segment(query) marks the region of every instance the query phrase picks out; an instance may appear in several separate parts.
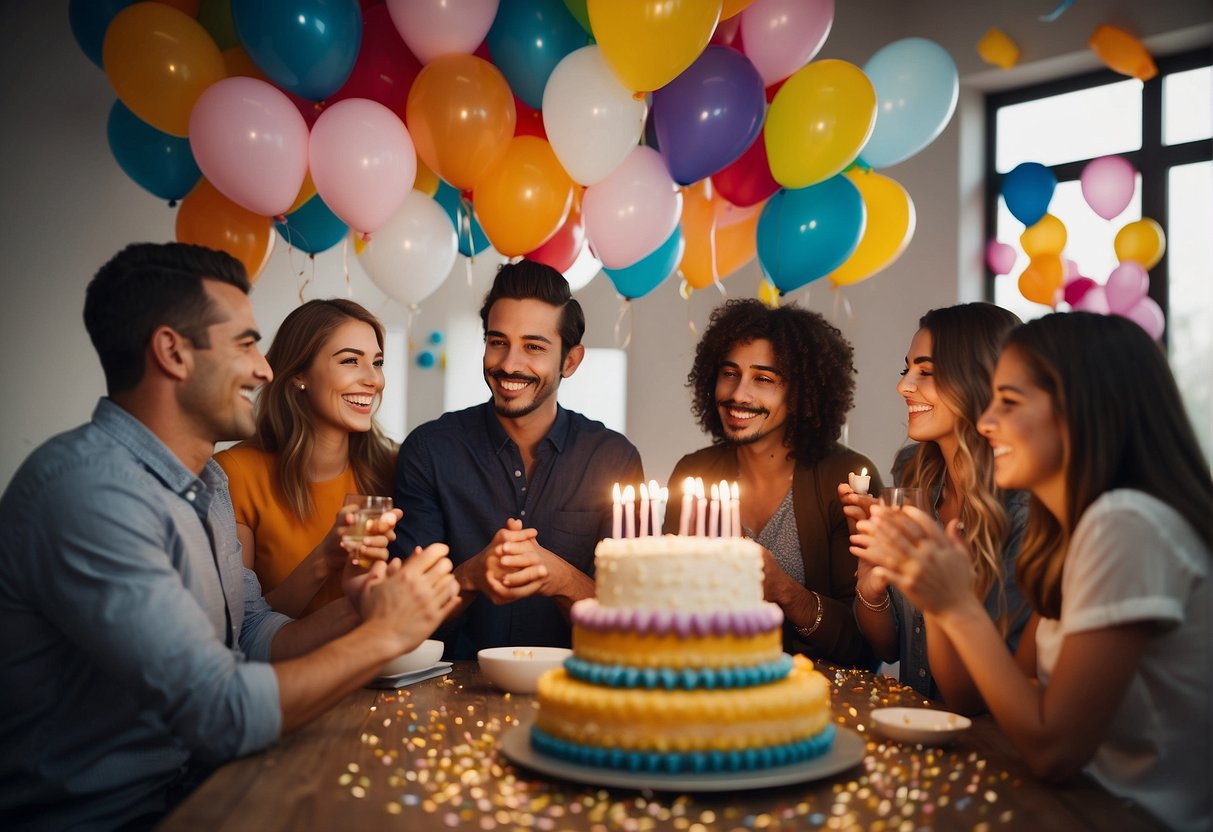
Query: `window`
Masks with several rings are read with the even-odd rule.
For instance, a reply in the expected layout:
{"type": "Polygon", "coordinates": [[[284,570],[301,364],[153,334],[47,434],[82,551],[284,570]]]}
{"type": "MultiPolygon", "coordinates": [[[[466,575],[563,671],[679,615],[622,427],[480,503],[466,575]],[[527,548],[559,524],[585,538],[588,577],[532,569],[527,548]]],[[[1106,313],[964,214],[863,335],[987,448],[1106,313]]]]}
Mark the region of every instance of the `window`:
{"type": "Polygon", "coordinates": [[[1159,75],[1144,84],[1106,70],[986,97],[986,217],[987,237],[1011,245],[1019,254],[1011,273],[997,276],[987,271],[986,297],[1028,319],[1047,313],[1049,308],[1025,300],[1018,290],[1018,277],[1029,261],[1018,242],[1025,226],[1013,217],[1000,195],[1001,177],[1023,161],[1049,166],[1059,181],[1048,211],[1067,227],[1067,243],[1062,257],[1074,263],[1079,273],[1103,284],[1117,263],[1113,239],[1125,224],[1145,216],[1158,221],[1166,233],[1166,253],[1150,273],[1150,293],[1168,319],[1164,336],[1170,361],[1207,458],[1213,458],[1213,310],[1213,49],[1202,49],[1157,60],[1159,75]],[[1104,221],[1085,204],[1078,179],[1090,159],[1118,154],[1133,164],[1139,175],[1133,200],[1117,218],[1104,221]]]}

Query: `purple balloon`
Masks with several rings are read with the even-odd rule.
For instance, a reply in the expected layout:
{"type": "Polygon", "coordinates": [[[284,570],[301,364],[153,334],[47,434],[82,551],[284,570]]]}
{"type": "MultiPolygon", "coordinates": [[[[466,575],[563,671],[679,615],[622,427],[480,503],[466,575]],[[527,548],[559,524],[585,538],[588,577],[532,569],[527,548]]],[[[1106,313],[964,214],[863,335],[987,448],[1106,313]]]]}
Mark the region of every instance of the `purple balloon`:
{"type": "Polygon", "coordinates": [[[1149,284],[1148,274],[1142,265],[1133,261],[1125,261],[1116,267],[1109,276],[1105,288],[1108,305],[1111,312],[1125,314],[1147,295],[1149,284]]]}
{"type": "Polygon", "coordinates": [[[1155,301],[1148,297],[1143,297],[1132,307],[1121,314],[1139,325],[1156,341],[1161,338],[1165,327],[1165,317],[1161,309],[1155,301]]]}
{"type": "Polygon", "coordinates": [[[760,132],[766,103],[762,78],[748,58],[729,47],[709,45],[690,67],[668,84],[653,93],[653,115],[659,147],[674,180],[681,185],[690,184],[719,171],[741,156],[760,132]]]}
{"type": "Polygon", "coordinates": [[[1080,182],[1083,197],[1092,210],[1102,218],[1110,220],[1121,214],[1131,201],[1136,185],[1136,172],[1131,163],[1119,156],[1105,156],[1093,160],[1086,165],[1081,173],[1080,182]]]}

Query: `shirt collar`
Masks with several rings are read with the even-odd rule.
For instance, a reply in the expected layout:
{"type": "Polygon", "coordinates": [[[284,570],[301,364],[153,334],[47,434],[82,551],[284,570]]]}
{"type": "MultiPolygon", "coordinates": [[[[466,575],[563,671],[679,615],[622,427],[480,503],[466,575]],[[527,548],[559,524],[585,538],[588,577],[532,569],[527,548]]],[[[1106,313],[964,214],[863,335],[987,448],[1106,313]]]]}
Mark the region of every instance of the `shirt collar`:
{"type": "Polygon", "coordinates": [[[218,466],[210,459],[200,478],[188,469],[151,430],[127,411],[107,397],[102,397],[98,402],[92,417],[93,424],[127,448],[138,461],[151,473],[163,482],[167,488],[180,495],[198,491],[217,483],[222,474],[217,475],[212,468],[218,466]]]}
{"type": "MultiPolygon", "coordinates": [[[[572,421],[568,411],[558,404],[556,418],[543,441],[549,442],[557,453],[562,453],[568,440],[572,421]]],[[[487,434],[492,452],[499,453],[511,440],[498,419],[491,400],[485,404],[485,417],[487,434]]]]}

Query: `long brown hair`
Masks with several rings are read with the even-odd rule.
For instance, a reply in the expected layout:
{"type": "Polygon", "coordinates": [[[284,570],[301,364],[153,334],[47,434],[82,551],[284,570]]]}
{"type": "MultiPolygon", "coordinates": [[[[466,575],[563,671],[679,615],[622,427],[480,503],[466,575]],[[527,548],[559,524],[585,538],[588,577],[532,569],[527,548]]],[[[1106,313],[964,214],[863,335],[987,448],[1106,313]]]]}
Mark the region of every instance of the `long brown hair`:
{"type": "Polygon", "coordinates": [[[935,384],[941,397],[955,415],[952,432],[958,446],[953,460],[947,460],[936,442],[921,442],[901,474],[902,483],[928,492],[943,482],[951,462],[953,478],[951,485],[961,498],[959,517],[965,539],[974,555],[979,592],[984,596],[991,587],[1002,583],[1002,551],[1009,525],[999,489],[995,486],[991,445],[980,434],[975,425],[991,399],[991,378],[1004,338],[1021,320],[1011,312],[990,303],[977,302],[930,310],[919,320],[919,327],[931,333],[935,384]]]}
{"type": "MultiPolygon", "coordinates": [[[[280,326],[266,355],[275,377],[261,392],[257,402],[257,446],[275,455],[276,485],[287,505],[301,518],[310,517],[314,509],[307,483],[307,465],[314,448],[314,424],[316,417],[306,397],[298,394],[293,383],[295,377],[310,367],[322,345],[339,326],[350,320],[360,321],[372,327],[381,351],[384,343],[384,330],[377,318],[359,304],[345,299],[310,300],[290,313],[280,326]]],[[[396,448],[373,420],[367,433],[352,433],[349,438],[349,462],[360,492],[370,494],[387,494],[391,487],[396,448]]]]}
{"type": "Polygon", "coordinates": [[[1035,609],[1047,618],[1061,616],[1061,581],[1065,556],[1071,534],[1087,508],[1106,491],[1125,487],[1142,491],[1170,505],[1189,523],[1206,546],[1213,546],[1213,527],[1208,520],[1213,499],[1213,481],[1163,351],[1138,325],[1120,316],[1073,312],[1049,315],[1014,329],[1004,348],[1024,360],[1035,384],[1051,397],[1058,421],[1066,432],[1068,448],[1065,476],[1066,523],[1061,523],[1033,497],[1024,545],[1017,566],[1017,580],[1035,609]]]}

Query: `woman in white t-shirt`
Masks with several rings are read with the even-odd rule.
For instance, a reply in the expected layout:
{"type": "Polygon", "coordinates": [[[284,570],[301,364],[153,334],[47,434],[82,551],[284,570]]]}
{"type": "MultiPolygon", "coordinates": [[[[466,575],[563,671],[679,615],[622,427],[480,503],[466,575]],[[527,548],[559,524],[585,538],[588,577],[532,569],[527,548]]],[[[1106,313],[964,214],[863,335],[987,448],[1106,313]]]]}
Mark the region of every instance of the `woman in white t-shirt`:
{"type": "Polygon", "coordinates": [[[1083,769],[1112,792],[1133,799],[1173,829],[1210,829],[1213,750],[1210,578],[1213,542],[1213,482],[1162,352],[1136,324],[1117,316],[1071,313],[1050,315],[1016,328],[1008,337],[993,378],[994,398],[978,425],[995,452],[995,480],[1001,489],[1026,489],[1032,496],[1027,532],[1016,570],[1019,584],[1035,611],[1013,658],[972,590],[971,560],[953,523],[946,532],[920,510],[877,511],[862,526],[875,540],[863,554],[949,636],[999,724],[1038,776],[1062,780],[1083,769]]]}

